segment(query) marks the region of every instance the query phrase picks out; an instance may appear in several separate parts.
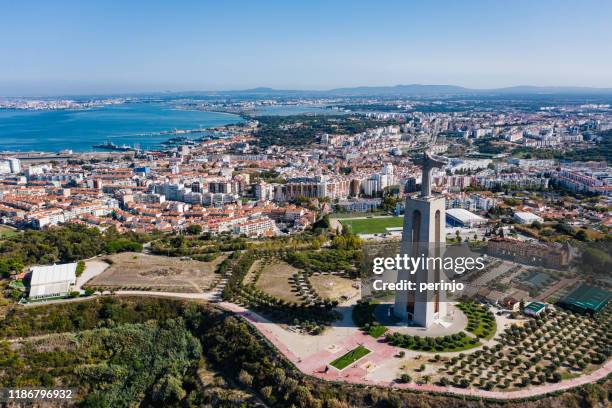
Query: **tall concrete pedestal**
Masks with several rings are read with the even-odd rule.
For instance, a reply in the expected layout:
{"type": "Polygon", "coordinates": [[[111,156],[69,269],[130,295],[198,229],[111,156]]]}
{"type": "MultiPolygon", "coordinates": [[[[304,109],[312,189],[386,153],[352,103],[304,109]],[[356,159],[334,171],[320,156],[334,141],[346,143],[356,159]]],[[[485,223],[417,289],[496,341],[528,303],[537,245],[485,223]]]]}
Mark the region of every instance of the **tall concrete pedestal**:
{"type": "MultiPolygon", "coordinates": [[[[443,257],[446,237],[445,228],[445,197],[432,195],[430,182],[432,169],[440,166],[444,163],[443,159],[426,153],[423,167],[422,190],[420,198],[406,198],[401,251],[401,255],[407,254],[412,258],[423,257],[425,260],[430,257],[437,258],[443,257]]],[[[414,272],[404,269],[398,270],[398,282],[404,280],[414,282],[417,287],[417,291],[396,291],[394,311],[395,315],[411,324],[423,327],[429,327],[436,321],[446,317],[447,313],[446,297],[443,291],[435,290],[419,291],[418,288],[422,282],[436,283],[443,279],[444,275],[441,265],[432,263],[419,268],[414,272]]]]}

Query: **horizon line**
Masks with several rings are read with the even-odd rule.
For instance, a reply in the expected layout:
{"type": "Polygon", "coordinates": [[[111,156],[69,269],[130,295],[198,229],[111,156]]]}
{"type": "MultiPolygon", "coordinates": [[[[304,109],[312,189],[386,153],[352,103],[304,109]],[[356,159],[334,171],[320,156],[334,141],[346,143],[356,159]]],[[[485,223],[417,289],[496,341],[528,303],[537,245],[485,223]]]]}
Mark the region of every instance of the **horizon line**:
{"type": "Polygon", "coordinates": [[[296,88],[282,87],[260,86],[245,88],[211,90],[193,88],[180,90],[175,89],[155,90],[123,91],[119,91],[99,92],[95,91],[87,92],[62,92],[43,94],[0,95],[0,98],[31,98],[42,97],[46,98],[53,97],[84,96],[108,96],[160,94],[200,93],[211,94],[261,92],[265,91],[278,92],[297,92],[330,93],[336,91],[342,91],[362,89],[386,89],[393,90],[394,88],[409,87],[416,87],[431,88],[442,87],[455,88],[457,92],[496,92],[514,90],[531,90],[535,92],[539,91],[549,93],[554,90],[563,91],[574,93],[593,91],[598,93],[607,92],[612,92],[612,86],[608,87],[571,85],[533,85],[523,84],[489,88],[477,88],[445,83],[404,83],[406,84],[383,85],[362,85],[346,86],[327,88],[323,89],[319,88],[296,88]]]}

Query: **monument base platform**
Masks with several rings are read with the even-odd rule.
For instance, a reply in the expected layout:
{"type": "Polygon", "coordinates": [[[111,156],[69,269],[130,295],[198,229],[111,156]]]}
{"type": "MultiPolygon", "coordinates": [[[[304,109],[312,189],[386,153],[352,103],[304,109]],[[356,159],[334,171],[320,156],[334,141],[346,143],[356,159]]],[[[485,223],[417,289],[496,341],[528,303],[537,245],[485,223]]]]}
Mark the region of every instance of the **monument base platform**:
{"type": "Polygon", "coordinates": [[[393,303],[382,303],[377,306],[374,312],[376,320],[382,325],[386,326],[392,332],[396,332],[409,335],[426,336],[434,337],[454,334],[465,330],[467,326],[468,322],[467,316],[460,310],[451,303],[447,303],[447,316],[435,321],[427,328],[410,324],[409,322],[402,320],[391,314],[391,310],[394,306],[393,303]]]}

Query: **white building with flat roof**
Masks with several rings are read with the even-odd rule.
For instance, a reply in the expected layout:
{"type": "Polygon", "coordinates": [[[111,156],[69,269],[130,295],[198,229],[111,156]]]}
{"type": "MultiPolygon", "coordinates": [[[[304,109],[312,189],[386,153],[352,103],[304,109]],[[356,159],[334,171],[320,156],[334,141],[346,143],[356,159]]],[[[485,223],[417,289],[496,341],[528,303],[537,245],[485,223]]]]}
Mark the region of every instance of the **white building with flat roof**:
{"type": "Polygon", "coordinates": [[[34,266],[30,268],[30,286],[29,299],[40,299],[54,297],[61,297],[69,294],[76,283],[76,273],[77,263],[62,264],[43,266],[34,266]]]}
{"type": "Polygon", "coordinates": [[[458,226],[463,227],[469,227],[469,228],[487,223],[486,219],[480,216],[462,208],[452,208],[447,210],[446,211],[446,223],[451,226],[456,227],[458,226]]]}
{"type": "Polygon", "coordinates": [[[543,220],[542,218],[532,213],[528,212],[520,212],[520,211],[514,213],[513,218],[517,223],[522,224],[531,224],[536,221],[541,223],[543,220]]]}

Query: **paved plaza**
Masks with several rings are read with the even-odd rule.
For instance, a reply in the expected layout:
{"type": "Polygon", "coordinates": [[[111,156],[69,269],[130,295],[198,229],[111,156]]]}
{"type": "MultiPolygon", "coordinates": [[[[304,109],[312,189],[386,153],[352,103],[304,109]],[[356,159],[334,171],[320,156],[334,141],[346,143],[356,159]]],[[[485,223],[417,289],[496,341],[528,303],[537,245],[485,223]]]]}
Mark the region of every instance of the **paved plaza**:
{"type": "Polygon", "coordinates": [[[393,316],[391,312],[393,304],[385,303],[377,306],[374,313],[377,321],[389,328],[390,331],[415,336],[432,336],[430,337],[450,335],[464,331],[468,323],[467,316],[452,304],[448,305],[448,314],[428,328],[417,326],[411,326],[404,322],[393,316]]]}

